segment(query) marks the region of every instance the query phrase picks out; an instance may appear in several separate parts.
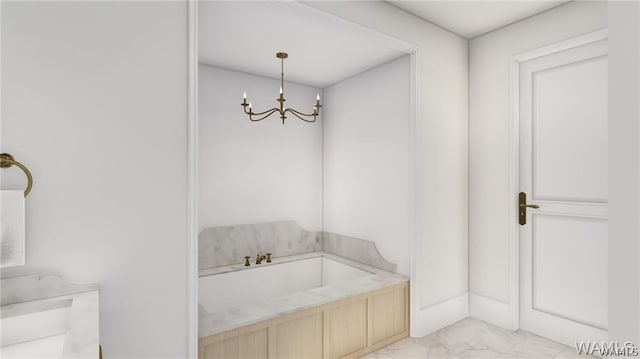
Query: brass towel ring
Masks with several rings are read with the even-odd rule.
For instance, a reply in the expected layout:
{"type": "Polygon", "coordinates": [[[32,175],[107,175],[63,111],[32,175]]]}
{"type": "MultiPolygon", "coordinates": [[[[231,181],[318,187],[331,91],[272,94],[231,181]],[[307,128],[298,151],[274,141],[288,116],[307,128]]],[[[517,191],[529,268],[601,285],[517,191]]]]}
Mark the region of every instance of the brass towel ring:
{"type": "Polygon", "coordinates": [[[0,168],[8,168],[14,165],[18,167],[23,170],[23,171],[27,177],[28,182],[27,187],[24,192],[24,197],[26,198],[30,192],[32,188],[33,182],[33,178],[28,168],[21,163],[15,160],[11,154],[5,153],[0,153],[0,168]]]}

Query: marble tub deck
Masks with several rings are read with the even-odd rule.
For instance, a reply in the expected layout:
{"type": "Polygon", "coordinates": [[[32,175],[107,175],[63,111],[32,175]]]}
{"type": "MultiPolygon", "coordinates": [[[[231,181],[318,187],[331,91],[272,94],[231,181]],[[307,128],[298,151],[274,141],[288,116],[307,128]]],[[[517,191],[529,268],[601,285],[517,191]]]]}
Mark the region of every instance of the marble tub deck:
{"type": "Polygon", "coordinates": [[[515,332],[503,329],[473,318],[468,318],[452,324],[436,332],[421,338],[407,338],[362,357],[362,359],[452,359],[476,358],[481,359],[557,359],[586,358],[597,359],[597,357],[585,355],[579,356],[575,349],[521,330],[515,332]]]}
{"type": "MultiPolygon", "coordinates": [[[[337,284],[323,286],[273,299],[235,307],[225,311],[209,313],[203,307],[199,305],[199,337],[202,338],[274,318],[283,315],[292,313],[383,288],[408,281],[408,277],[403,275],[386,271],[325,252],[319,251],[274,259],[274,263],[260,264],[264,267],[287,262],[319,257],[325,257],[369,272],[372,274],[337,284]]],[[[241,270],[251,270],[256,267],[246,267],[242,264],[199,270],[199,277],[241,270]]]]}

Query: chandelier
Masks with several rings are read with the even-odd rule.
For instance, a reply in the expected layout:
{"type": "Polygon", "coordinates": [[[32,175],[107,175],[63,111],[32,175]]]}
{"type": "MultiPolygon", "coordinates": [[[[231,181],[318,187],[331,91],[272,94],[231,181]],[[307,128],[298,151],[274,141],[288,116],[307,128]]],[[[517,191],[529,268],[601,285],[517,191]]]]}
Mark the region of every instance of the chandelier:
{"type": "Polygon", "coordinates": [[[284,86],[284,59],[288,58],[288,54],[284,52],[278,52],[275,56],[281,60],[281,79],[280,94],[278,99],[275,100],[279,102],[279,107],[275,107],[269,110],[261,112],[253,112],[253,110],[251,102],[247,102],[246,91],[243,95],[243,101],[240,106],[243,106],[244,113],[248,115],[250,120],[255,122],[263,120],[275,113],[279,113],[283,125],[287,117],[286,114],[290,113],[302,120],[306,122],[315,122],[321,108],[319,93],[316,98],[316,102],[313,107],[313,112],[308,114],[296,110],[292,108],[284,108],[284,104],[285,100],[283,92],[284,86]]]}

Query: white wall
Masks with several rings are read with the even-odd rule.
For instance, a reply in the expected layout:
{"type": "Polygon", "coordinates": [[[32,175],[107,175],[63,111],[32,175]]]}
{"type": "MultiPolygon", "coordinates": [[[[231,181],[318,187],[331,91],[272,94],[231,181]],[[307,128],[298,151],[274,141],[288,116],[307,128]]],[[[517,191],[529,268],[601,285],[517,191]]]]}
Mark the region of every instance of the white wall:
{"type": "Polygon", "coordinates": [[[468,301],[467,212],[468,207],[467,144],[468,44],[467,40],[384,2],[334,2],[312,1],[305,4],[410,44],[416,49],[415,62],[416,73],[412,75],[417,90],[416,125],[415,135],[417,146],[414,159],[416,188],[414,194],[417,213],[408,234],[416,238],[415,247],[409,247],[410,257],[414,263],[410,267],[412,280],[411,293],[411,336],[420,336],[466,316],[468,312],[468,301]]]}
{"type": "Polygon", "coordinates": [[[509,302],[509,243],[516,239],[508,237],[509,224],[516,218],[510,218],[507,205],[509,196],[509,180],[508,165],[510,158],[509,129],[509,114],[510,58],[514,55],[607,27],[607,8],[605,2],[570,2],[569,3],[473,39],[470,43],[470,94],[469,143],[470,147],[469,226],[471,314],[485,320],[504,326],[512,320],[509,302]]]}
{"type": "Polygon", "coordinates": [[[640,266],[638,262],[640,255],[640,118],[640,18],[640,4],[636,2],[611,1],[608,6],[609,27],[609,198],[609,339],[623,342],[629,340],[640,346],[640,266]]]}
{"type": "MultiPolygon", "coordinates": [[[[306,230],[322,230],[322,116],[314,123],[304,122],[289,114],[283,125],[278,113],[260,122],[251,122],[240,107],[244,90],[255,111],[264,111],[280,104],[275,101],[279,93],[280,81],[263,77],[204,65],[199,65],[199,229],[208,227],[255,223],[283,220],[294,220],[306,230]]],[[[285,106],[309,113],[321,89],[285,82],[285,106]]]]}
{"type": "Polygon", "coordinates": [[[410,110],[410,59],[407,55],[325,88],[324,163],[324,230],[341,234],[374,241],[381,255],[397,265],[400,273],[409,275],[409,148],[411,115],[410,110]]]}
{"type": "MultiPolygon", "coordinates": [[[[96,282],[100,284],[100,338],[106,358],[184,358],[187,354],[187,222],[186,218],[187,146],[187,2],[3,2],[2,6],[2,56],[1,151],[12,153],[32,170],[35,185],[27,200],[27,266],[2,270],[3,278],[26,273],[57,273],[64,279],[76,282],[96,282]]],[[[2,188],[23,188],[25,179],[19,170],[2,170],[2,188]]]]}

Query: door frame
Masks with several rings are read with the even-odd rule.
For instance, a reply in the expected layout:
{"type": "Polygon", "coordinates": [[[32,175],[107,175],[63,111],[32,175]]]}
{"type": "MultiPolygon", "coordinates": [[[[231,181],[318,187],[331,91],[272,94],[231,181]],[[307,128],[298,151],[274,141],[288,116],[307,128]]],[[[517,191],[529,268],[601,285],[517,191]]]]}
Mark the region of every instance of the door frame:
{"type": "Polygon", "coordinates": [[[518,196],[520,185],[520,169],[519,160],[520,150],[519,132],[520,128],[519,107],[519,80],[520,64],[527,61],[609,38],[608,37],[608,29],[602,29],[566,40],[512,56],[510,60],[510,75],[511,79],[510,88],[510,130],[508,131],[509,155],[508,171],[509,175],[509,190],[507,206],[508,213],[509,263],[509,304],[511,308],[511,329],[516,330],[520,328],[520,282],[519,278],[520,272],[520,240],[518,218],[518,196]]]}
{"type": "Polygon", "coordinates": [[[194,359],[198,358],[198,247],[197,243],[199,225],[198,220],[198,52],[198,0],[187,0],[187,35],[188,39],[187,58],[188,63],[187,106],[187,199],[186,207],[187,217],[186,229],[187,239],[187,272],[186,286],[187,294],[186,312],[187,316],[187,329],[186,333],[187,347],[187,358],[194,359]]]}
{"type": "MultiPolygon", "coordinates": [[[[187,120],[187,216],[186,230],[187,238],[187,324],[187,358],[198,359],[198,235],[199,229],[198,212],[199,208],[198,199],[198,64],[198,4],[200,0],[185,0],[187,4],[187,35],[188,39],[187,58],[188,63],[187,120]]],[[[413,44],[343,18],[317,9],[309,5],[297,2],[291,2],[287,4],[323,16],[328,20],[341,22],[362,30],[383,41],[410,56],[410,118],[408,139],[409,145],[409,205],[410,210],[408,222],[409,231],[410,279],[417,284],[417,276],[415,252],[420,234],[418,223],[420,208],[417,199],[422,189],[419,178],[420,168],[420,158],[418,152],[422,142],[419,133],[420,116],[418,112],[418,55],[419,47],[413,44]]],[[[417,285],[410,285],[410,303],[418,303],[417,285]]],[[[410,305],[410,323],[417,323],[415,319],[419,312],[415,305],[410,305]]]]}

